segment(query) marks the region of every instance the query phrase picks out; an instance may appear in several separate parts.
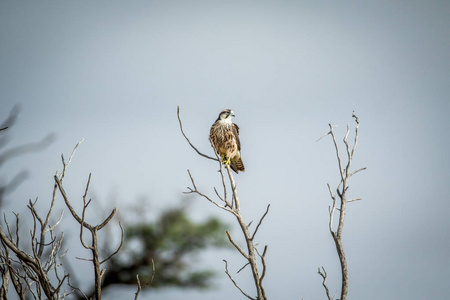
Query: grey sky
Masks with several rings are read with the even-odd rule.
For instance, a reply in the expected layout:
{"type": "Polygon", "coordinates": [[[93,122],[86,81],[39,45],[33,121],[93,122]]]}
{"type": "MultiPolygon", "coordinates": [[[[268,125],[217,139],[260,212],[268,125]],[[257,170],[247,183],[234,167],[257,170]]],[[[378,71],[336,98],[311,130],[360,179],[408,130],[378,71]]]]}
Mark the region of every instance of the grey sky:
{"type": "MultiPolygon", "coordinates": [[[[355,168],[367,166],[368,170],[354,177],[350,183],[350,195],[365,200],[349,204],[344,234],[344,246],[348,256],[350,283],[349,299],[447,299],[450,270],[450,229],[448,192],[450,160],[448,155],[449,139],[447,125],[450,108],[450,3],[446,1],[365,1],[357,3],[337,1],[54,1],[36,2],[0,1],[0,117],[4,119],[15,104],[20,102],[22,109],[17,124],[7,133],[13,145],[39,140],[53,131],[58,138],[45,152],[25,156],[3,166],[1,180],[9,180],[18,170],[29,169],[30,177],[9,199],[8,210],[25,207],[27,200],[39,196],[42,206],[51,198],[53,172],[60,169],[60,153],[68,156],[76,142],[84,138],[66,178],[67,190],[76,203],[83,193],[88,174],[92,172],[92,192],[106,210],[116,206],[125,210],[142,196],[147,196],[146,209],[155,212],[182,200],[192,202],[191,212],[194,217],[216,214],[232,225],[234,220],[200,198],[183,197],[181,193],[190,184],[186,169],[190,169],[201,189],[213,195],[212,186],[220,186],[216,164],[196,155],[185,142],[178,129],[175,107],[180,106],[186,133],[202,152],[213,154],[208,141],[209,128],[223,108],[232,108],[241,129],[242,155],[247,171],[236,176],[244,215],[248,220],[260,218],[269,202],[272,210],[260,230],[258,242],[269,245],[266,288],[269,299],[324,299],[324,294],[316,267],[326,266],[332,291],[338,289],[339,270],[337,256],[327,229],[329,198],[326,183],[337,184],[338,176],[333,147],[330,139],[315,141],[328,131],[328,123],[337,124],[336,133],[343,136],[354,109],[361,121],[359,146],[354,163],[355,168]]],[[[158,292],[158,299],[235,299],[241,296],[222,272],[225,257],[236,271],[243,263],[234,251],[209,252],[204,259],[219,272],[215,288],[207,293],[165,290],[158,292]]],[[[243,287],[251,288],[248,273],[235,276],[243,287]]],[[[235,225],[233,233],[236,238],[240,235],[235,225]]],[[[133,291],[123,296],[130,300],[133,291]]]]}

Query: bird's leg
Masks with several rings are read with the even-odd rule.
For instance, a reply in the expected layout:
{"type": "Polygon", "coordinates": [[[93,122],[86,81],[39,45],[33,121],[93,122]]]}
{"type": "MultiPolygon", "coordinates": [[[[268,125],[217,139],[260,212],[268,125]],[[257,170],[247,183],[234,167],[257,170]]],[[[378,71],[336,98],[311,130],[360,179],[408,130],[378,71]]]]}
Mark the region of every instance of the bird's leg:
{"type": "Polygon", "coordinates": [[[226,159],[225,156],[226,158],[225,154],[221,154],[222,162],[225,166],[228,165],[232,164],[231,163],[231,158],[226,159]]]}

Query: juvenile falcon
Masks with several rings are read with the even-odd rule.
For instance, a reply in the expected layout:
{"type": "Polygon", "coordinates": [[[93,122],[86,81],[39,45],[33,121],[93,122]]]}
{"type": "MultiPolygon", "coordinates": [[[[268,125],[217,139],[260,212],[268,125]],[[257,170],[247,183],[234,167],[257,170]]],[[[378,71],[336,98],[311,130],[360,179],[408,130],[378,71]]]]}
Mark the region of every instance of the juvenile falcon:
{"type": "Polygon", "coordinates": [[[233,111],[229,109],[224,109],[219,115],[217,119],[210,129],[210,141],[217,154],[221,157],[223,165],[229,165],[237,174],[240,171],[245,171],[244,165],[241,158],[240,151],[239,128],[236,124],[232,123],[231,118],[235,116],[233,111]]]}

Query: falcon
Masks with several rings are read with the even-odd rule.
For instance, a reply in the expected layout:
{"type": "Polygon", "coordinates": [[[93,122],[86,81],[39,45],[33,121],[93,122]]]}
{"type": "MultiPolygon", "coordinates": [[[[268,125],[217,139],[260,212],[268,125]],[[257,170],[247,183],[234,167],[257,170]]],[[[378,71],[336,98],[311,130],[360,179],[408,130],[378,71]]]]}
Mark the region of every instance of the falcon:
{"type": "Polygon", "coordinates": [[[229,165],[237,174],[240,171],[245,171],[245,168],[241,158],[240,151],[239,127],[231,121],[232,117],[235,117],[234,112],[229,109],[224,109],[219,115],[215,123],[211,126],[209,139],[216,152],[221,158],[224,165],[229,165]]]}

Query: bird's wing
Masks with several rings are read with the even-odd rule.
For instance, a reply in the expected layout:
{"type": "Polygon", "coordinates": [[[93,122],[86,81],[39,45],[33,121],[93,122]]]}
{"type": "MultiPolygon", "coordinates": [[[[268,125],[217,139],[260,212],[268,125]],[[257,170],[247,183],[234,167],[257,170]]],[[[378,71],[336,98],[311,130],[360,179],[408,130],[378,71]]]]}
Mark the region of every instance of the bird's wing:
{"type": "Polygon", "coordinates": [[[214,123],[211,127],[210,131],[210,135],[209,138],[212,145],[215,150],[218,151],[218,144],[216,132],[215,125],[216,127],[216,123],[214,123]]]}
{"type": "Polygon", "coordinates": [[[241,148],[239,136],[239,129],[238,125],[237,125],[233,123],[232,130],[232,132],[236,140],[238,150],[239,152],[241,148]]]}

